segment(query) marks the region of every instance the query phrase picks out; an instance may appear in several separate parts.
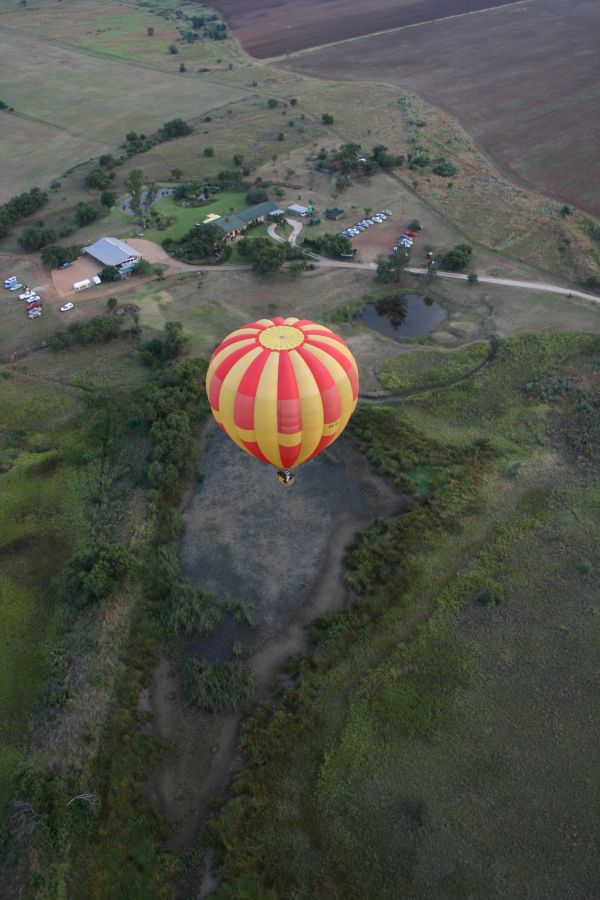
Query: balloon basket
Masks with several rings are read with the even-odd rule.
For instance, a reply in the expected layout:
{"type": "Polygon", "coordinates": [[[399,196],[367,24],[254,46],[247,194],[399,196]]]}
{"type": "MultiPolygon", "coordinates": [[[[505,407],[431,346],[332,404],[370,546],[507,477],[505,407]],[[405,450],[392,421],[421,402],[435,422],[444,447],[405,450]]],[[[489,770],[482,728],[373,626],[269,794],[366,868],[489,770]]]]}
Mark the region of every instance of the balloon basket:
{"type": "Polygon", "coordinates": [[[295,475],[289,470],[279,470],[277,473],[279,483],[283,486],[289,487],[293,485],[295,481],[295,475]]]}

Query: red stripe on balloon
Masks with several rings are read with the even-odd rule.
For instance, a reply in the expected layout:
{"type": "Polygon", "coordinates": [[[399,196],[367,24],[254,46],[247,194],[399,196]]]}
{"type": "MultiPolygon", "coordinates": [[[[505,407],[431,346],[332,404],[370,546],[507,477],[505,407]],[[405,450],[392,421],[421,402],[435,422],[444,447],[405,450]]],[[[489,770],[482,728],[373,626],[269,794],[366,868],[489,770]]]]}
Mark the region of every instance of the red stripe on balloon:
{"type": "Polygon", "coordinates": [[[336,348],[315,340],[310,342],[312,346],[318,347],[328,354],[339,363],[345,371],[352,387],[353,399],[357,398],[359,389],[357,372],[353,363],[349,360],[347,356],[342,353],[336,348]]]}
{"type": "MultiPolygon", "coordinates": [[[[257,341],[259,333],[258,331],[254,334],[250,334],[238,335],[224,340],[216,349],[212,355],[211,359],[224,349],[241,341],[249,342],[253,340],[257,341]]],[[[248,342],[245,346],[249,349],[253,346],[248,342]]]]}
{"type": "Polygon", "coordinates": [[[209,399],[211,407],[216,410],[219,410],[219,397],[221,388],[224,381],[233,366],[247,353],[254,348],[246,346],[231,352],[218,366],[212,376],[209,386],[209,399]]]}
{"type": "Polygon", "coordinates": [[[289,353],[283,352],[278,354],[279,359],[277,400],[278,432],[284,434],[294,434],[301,431],[301,412],[298,387],[296,378],[289,353]]]}
{"type": "Polygon", "coordinates": [[[324,416],[324,423],[329,424],[335,422],[340,418],[342,406],[340,397],[332,375],[324,364],[316,357],[311,353],[309,348],[304,345],[296,349],[309,368],[317,384],[323,406],[324,416]]]}
{"type": "Polygon", "coordinates": [[[271,351],[266,348],[257,358],[252,361],[243,376],[237,390],[234,405],[234,422],[237,427],[248,430],[254,430],[254,406],[257,389],[260,378],[271,351]]]}
{"type": "Polygon", "coordinates": [[[336,436],[334,433],[334,435],[322,437],[317,446],[313,452],[307,459],[311,459],[322,452],[335,438],[336,436]]]}
{"type": "Polygon", "coordinates": [[[279,449],[281,457],[283,468],[288,469],[294,465],[299,455],[301,447],[301,443],[293,447],[290,447],[279,445],[279,449]]]}
{"type": "Polygon", "coordinates": [[[242,441],[244,446],[249,453],[258,459],[268,464],[271,464],[269,460],[264,456],[256,442],[242,441]]]}

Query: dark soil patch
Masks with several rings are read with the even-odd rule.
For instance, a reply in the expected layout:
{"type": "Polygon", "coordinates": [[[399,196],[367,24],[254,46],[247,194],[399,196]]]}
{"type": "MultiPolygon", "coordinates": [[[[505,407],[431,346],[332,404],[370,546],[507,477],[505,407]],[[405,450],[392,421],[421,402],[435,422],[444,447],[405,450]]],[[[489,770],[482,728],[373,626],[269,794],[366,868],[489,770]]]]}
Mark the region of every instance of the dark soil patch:
{"type": "Polygon", "coordinates": [[[243,453],[215,428],[208,439],[202,467],[204,480],[183,515],[186,527],[181,549],[184,574],[221,596],[227,593],[253,604],[259,621],[255,630],[228,622],[211,638],[181,640],[179,658],[174,664],[163,658],[157,669],[148,702],[153,711],[156,734],[174,744],[174,751],[156,771],[149,793],[171,821],[180,825],[172,844],[177,851],[189,845],[207,813],[209,800],[229,779],[240,760],[237,754],[239,715],[216,717],[199,713],[184,703],[181,679],[182,663],[194,653],[216,659],[231,658],[231,641],[240,639],[250,651],[249,659],[257,687],[253,702],[268,696],[272,680],[287,657],[308,650],[307,623],[350,602],[343,576],[343,553],[355,534],[379,516],[390,516],[406,508],[408,501],[395,487],[374,474],[348,438],[341,438],[328,455],[301,466],[295,486],[287,490],[278,484],[275,471],[243,453]]]}
{"type": "Polygon", "coordinates": [[[487,3],[477,0],[370,0],[369,4],[361,0],[330,0],[326,4],[319,0],[255,0],[251,3],[246,0],[216,0],[212,5],[223,14],[232,30],[247,52],[261,59],[383,30],[409,26],[449,16],[459,15],[492,6],[501,6],[513,0],[491,0],[487,3]]]}

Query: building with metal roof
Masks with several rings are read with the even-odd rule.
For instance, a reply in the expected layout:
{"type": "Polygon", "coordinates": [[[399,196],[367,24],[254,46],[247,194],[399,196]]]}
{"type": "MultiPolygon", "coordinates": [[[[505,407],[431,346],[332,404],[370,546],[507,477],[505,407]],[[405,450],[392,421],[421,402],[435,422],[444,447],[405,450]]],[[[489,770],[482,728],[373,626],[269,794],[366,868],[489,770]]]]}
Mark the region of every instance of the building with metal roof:
{"type": "Polygon", "coordinates": [[[228,236],[235,236],[245,231],[248,226],[265,221],[269,214],[277,210],[277,205],[271,201],[266,201],[241,211],[220,217],[212,222],[217,227],[228,236]]]}
{"type": "Polygon", "coordinates": [[[134,249],[124,242],[114,237],[103,237],[91,245],[84,248],[84,252],[91,256],[104,266],[113,266],[117,268],[121,271],[127,271],[134,267],[141,257],[141,253],[134,249]]]}

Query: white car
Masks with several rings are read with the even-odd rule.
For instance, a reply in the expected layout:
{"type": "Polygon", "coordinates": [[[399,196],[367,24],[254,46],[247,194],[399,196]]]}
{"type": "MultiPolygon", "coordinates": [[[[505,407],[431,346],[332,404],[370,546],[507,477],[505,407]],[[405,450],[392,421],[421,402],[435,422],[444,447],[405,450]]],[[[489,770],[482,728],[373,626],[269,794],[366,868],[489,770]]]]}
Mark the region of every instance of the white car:
{"type": "Polygon", "coordinates": [[[386,209],[382,211],[385,215],[389,217],[392,216],[392,211],[386,209]]]}
{"type": "Polygon", "coordinates": [[[28,318],[32,319],[36,317],[40,317],[42,313],[41,309],[36,309],[28,312],[28,318]]]}
{"type": "Polygon", "coordinates": [[[17,283],[12,284],[8,289],[12,292],[22,288],[23,286],[22,284],[17,282],[17,283]]]}
{"type": "Polygon", "coordinates": [[[60,307],[60,311],[63,312],[68,311],[74,307],[74,305],[72,302],[68,302],[60,307]]]}

